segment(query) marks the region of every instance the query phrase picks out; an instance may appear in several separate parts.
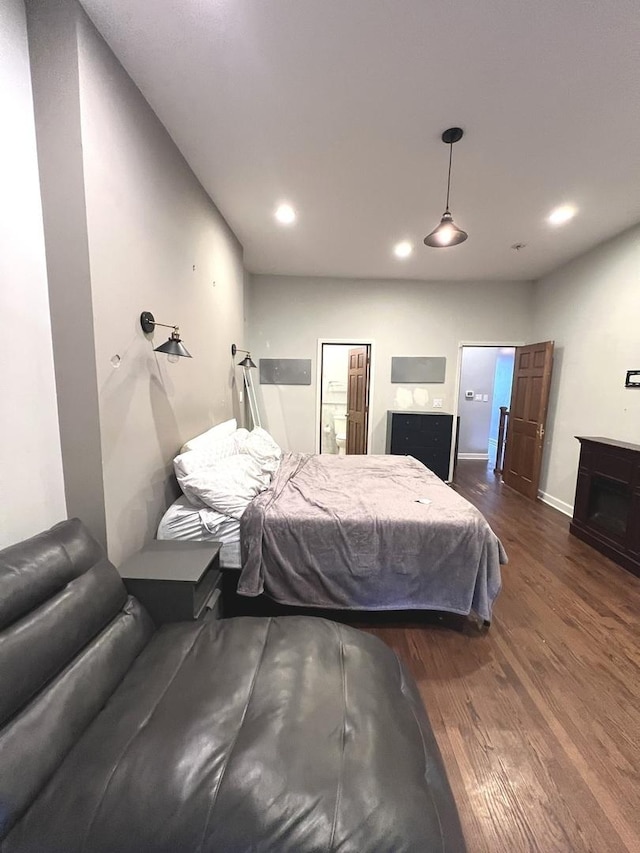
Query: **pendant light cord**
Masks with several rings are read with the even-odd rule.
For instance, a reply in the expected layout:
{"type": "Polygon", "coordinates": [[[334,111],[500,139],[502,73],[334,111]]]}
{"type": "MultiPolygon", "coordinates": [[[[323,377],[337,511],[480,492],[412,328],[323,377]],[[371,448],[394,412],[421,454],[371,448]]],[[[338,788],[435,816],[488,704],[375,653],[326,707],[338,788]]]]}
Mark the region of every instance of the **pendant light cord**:
{"type": "Polygon", "coordinates": [[[452,159],[452,155],[453,143],[450,143],[450,155],[449,162],[448,179],[447,188],[446,207],[446,211],[444,212],[449,212],[449,203],[450,189],[451,177],[452,159]]]}

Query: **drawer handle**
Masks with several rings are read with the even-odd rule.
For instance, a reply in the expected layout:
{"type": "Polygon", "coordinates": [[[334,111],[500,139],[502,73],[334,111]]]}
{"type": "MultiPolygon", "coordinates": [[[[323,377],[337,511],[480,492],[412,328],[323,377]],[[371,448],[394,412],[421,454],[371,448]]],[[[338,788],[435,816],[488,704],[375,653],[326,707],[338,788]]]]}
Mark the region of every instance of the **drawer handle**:
{"type": "Polygon", "coordinates": [[[214,588],[205,603],[204,609],[211,610],[215,607],[217,602],[220,595],[220,588],[214,588]]]}

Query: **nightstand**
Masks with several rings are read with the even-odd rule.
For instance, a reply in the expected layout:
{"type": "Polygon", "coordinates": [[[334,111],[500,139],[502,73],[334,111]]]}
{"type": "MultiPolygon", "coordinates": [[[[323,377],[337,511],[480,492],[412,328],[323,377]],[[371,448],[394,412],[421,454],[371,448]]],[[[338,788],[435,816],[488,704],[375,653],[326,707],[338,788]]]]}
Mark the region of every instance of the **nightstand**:
{"type": "Polygon", "coordinates": [[[129,593],[137,598],[147,610],[157,625],[168,622],[196,620],[208,615],[218,619],[221,615],[219,554],[221,542],[195,542],[164,540],[153,540],[125,562],[118,570],[129,593]]]}

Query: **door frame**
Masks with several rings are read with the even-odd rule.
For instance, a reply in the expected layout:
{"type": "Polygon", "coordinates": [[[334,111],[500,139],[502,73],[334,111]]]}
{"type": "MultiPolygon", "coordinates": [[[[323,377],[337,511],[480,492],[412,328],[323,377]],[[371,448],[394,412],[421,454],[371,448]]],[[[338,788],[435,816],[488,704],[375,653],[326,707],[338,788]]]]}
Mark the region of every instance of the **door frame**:
{"type": "Polygon", "coordinates": [[[368,412],[367,435],[367,455],[371,455],[372,427],[372,419],[371,414],[374,383],[374,351],[375,340],[371,338],[357,337],[345,338],[319,338],[317,342],[316,373],[316,407],[315,430],[315,453],[319,455],[321,446],[321,421],[322,373],[322,345],[329,344],[360,346],[368,346],[370,355],[369,374],[368,412]]]}
{"type": "Polygon", "coordinates": [[[461,380],[463,349],[466,347],[512,347],[525,346],[526,344],[521,341],[510,340],[492,341],[462,341],[458,343],[457,354],[457,364],[454,393],[453,412],[452,438],[450,462],[450,477],[453,481],[453,473],[455,469],[458,431],[459,403],[461,380]]]}

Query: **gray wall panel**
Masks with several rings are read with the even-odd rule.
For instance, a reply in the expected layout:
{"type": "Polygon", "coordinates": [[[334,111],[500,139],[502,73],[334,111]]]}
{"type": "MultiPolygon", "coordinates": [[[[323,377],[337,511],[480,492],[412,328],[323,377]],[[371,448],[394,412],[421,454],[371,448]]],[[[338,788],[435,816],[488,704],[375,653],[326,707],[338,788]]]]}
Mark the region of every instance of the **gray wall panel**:
{"type": "Polygon", "coordinates": [[[285,385],[311,385],[311,359],[259,359],[260,384],[285,385]]]}
{"type": "Polygon", "coordinates": [[[391,383],[445,383],[446,357],[392,357],[391,378],[391,383]]]}

